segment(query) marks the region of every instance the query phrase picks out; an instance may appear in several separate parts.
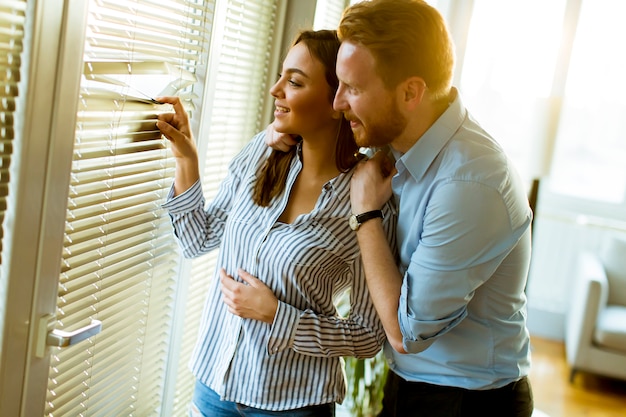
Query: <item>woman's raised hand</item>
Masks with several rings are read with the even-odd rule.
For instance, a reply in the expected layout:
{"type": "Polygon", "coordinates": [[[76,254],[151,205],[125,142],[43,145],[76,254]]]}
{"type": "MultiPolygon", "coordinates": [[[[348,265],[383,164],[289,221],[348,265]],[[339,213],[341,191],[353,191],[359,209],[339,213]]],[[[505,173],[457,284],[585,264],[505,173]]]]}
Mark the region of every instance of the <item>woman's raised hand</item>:
{"type": "Polygon", "coordinates": [[[200,179],[197,150],[191,130],[188,115],[184,108],[182,103],[178,97],[160,97],[156,99],[162,103],[167,103],[173,105],[174,113],[165,113],[158,115],[156,126],[169,141],[171,145],[172,154],[176,159],[176,170],[174,184],[174,195],[179,195],[188,189],[200,179]]]}
{"type": "Polygon", "coordinates": [[[157,100],[162,103],[167,103],[173,105],[174,113],[165,113],[158,115],[157,127],[161,132],[170,142],[173,155],[177,158],[192,158],[197,159],[197,152],[190,126],[188,114],[184,108],[182,103],[178,97],[158,97],[157,100]]]}

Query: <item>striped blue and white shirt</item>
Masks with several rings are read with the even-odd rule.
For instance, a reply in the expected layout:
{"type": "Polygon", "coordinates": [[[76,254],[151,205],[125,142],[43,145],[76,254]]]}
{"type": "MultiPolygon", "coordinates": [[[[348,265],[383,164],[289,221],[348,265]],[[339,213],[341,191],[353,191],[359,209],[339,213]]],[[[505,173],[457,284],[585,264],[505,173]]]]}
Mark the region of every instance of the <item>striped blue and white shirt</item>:
{"type": "MultiPolygon", "coordinates": [[[[199,182],[177,197],[170,196],[164,205],[169,211],[183,254],[187,257],[196,257],[219,247],[219,256],[204,311],[198,340],[193,353],[190,366],[195,376],[226,400],[268,410],[285,410],[333,402],[342,403],[346,389],[341,356],[372,357],[379,351],[385,339],[384,331],[369,296],[356,237],[348,223],[350,212],[349,188],[352,171],[338,176],[325,184],[313,211],[299,216],[291,225],[277,221],[287,204],[288,197],[302,166],[300,158],[293,158],[284,193],[273,200],[269,207],[260,207],[253,202],[252,193],[259,172],[270,151],[264,142],[265,132],[261,132],[234,158],[214,200],[206,206],[199,182]],[[218,273],[221,267],[238,280],[237,269],[242,268],[263,281],[277,296],[279,304],[273,324],[242,318],[229,313],[221,298],[218,273]],[[346,290],[350,290],[350,310],[346,317],[339,316],[335,302],[346,290]]],[[[395,209],[389,204],[383,208],[389,241],[394,243],[395,209]]]]}

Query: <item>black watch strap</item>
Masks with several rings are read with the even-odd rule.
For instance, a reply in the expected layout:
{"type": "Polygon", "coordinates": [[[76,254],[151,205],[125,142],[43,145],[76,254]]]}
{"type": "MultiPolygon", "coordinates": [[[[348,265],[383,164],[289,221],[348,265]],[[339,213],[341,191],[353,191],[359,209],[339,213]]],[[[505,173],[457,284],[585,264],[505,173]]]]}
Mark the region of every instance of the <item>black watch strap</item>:
{"type": "Polygon", "coordinates": [[[360,225],[364,223],[369,220],[376,218],[384,218],[382,210],[374,210],[370,211],[357,215],[353,214],[350,218],[350,227],[355,231],[359,229],[360,225]]]}

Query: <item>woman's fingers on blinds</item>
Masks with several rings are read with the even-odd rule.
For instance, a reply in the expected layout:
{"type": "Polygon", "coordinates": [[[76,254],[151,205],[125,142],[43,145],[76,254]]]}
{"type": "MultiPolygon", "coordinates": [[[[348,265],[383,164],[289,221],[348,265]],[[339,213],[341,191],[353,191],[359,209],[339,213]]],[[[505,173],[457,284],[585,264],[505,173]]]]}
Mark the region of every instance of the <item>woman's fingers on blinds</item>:
{"type": "Polygon", "coordinates": [[[157,126],[160,130],[171,128],[177,130],[183,131],[188,123],[188,119],[179,117],[173,113],[164,113],[157,116],[157,126]]]}
{"type": "Polygon", "coordinates": [[[177,97],[171,97],[168,96],[164,97],[158,97],[155,99],[164,103],[171,104],[175,113],[162,113],[157,116],[159,120],[164,121],[168,123],[175,128],[184,132],[188,130],[189,122],[189,118],[181,100],[177,97]]]}
{"type": "Polygon", "coordinates": [[[179,136],[184,136],[181,132],[169,123],[169,121],[165,121],[160,119],[156,122],[156,126],[167,139],[171,141],[175,141],[179,136]]]}
{"type": "Polygon", "coordinates": [[[154,97],[154,99],[164,104],[172,104],[172,105],[176,102],[174,101],[179,101],[179,98],[174,96],[162,96],[160,97],[154,97]]]}
{"type": "Polygon", "coordinates": [[[186,115],[186,111],[182,102],[179,97],[175,96],[165,96],[161,97],[156,97],[153,99],[162,104],[171,104],[173,107],[176,114],[182,115],[186,115]]]}
{"type": "Polygon", "coordinates": [[[164,121],[169,123],[173,118],[176,115],[172,113],[162,113],[157,115],[157,119],[161,121],[164,121]]]}

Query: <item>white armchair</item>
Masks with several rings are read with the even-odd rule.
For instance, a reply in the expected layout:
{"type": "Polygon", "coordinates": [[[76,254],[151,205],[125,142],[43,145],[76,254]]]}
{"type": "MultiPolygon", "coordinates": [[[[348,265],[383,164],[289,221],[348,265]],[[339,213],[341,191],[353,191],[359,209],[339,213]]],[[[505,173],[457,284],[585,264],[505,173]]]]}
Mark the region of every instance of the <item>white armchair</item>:
{"type": "Polygon", "coordinates": [[[565,328],[565,344],[567,360],[571,368],[570,381],[573,381],[576,371],[584,371],[617,378],[626,379],[626,237],[612,237],[599,255],[587,252],[582,253],[578,261],[577,276],[565,328]]]}

